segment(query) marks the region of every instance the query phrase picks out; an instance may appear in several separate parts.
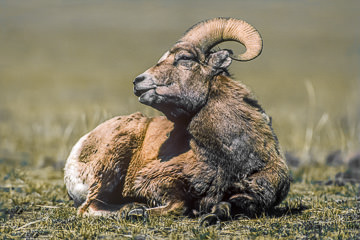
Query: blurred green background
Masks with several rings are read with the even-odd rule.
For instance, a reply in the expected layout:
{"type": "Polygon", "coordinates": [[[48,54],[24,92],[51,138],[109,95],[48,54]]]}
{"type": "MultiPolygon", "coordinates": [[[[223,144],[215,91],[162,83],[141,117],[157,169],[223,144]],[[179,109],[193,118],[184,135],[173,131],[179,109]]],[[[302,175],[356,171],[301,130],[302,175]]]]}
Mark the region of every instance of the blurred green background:
{"type": "MultiPolygon", "coordinates": [[[[264,48],[262,55],[254,61],[245,63],[233,62],[230,70],[236,80],[242,81],[252,89],[269,115],[273,116],[273,125],[284,150],[294,152],[305,162],[314,160],[321,162],[329,151],[340,149],[347,154],[360,150],[360,26],[360,2],[356,0],[341,1],[331,0],[305,0],[301,1],[249,0],[245,1],[225,0],[220,1],[206,0],[189,1],[159,0],[152,1],[132,0],[113,1],[109,0],[31,0],[27,1],[0,0],[0,165],[16,164],[38,167],[52,166],[61,169],[70,150],[80,136],[110,117],[140,111],[150,116],[161,114],[139,103],[132,91],[132,81],[136,76],[155,64],[162,54],[172,46],[188,27],[202,20],[219,16],[241,18],[255,26],[263,36],[264,48]]],[[[235,51],[241,51],[241,46],[231,44],[235,51]]]]}

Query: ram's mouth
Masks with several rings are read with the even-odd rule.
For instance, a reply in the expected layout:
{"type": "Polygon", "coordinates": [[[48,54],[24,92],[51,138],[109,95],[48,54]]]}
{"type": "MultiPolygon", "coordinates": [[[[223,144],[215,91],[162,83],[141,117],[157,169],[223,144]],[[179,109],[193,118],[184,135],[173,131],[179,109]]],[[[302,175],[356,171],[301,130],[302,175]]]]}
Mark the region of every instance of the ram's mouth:
{"type": "Polygon", "coordinates": [[[152,89],[153,89],[157,88],[154,86],[146,88],[137,88],[135,85],[134,90],[134,94],[138,97],[139,97],[148,91],[152,89]]]}

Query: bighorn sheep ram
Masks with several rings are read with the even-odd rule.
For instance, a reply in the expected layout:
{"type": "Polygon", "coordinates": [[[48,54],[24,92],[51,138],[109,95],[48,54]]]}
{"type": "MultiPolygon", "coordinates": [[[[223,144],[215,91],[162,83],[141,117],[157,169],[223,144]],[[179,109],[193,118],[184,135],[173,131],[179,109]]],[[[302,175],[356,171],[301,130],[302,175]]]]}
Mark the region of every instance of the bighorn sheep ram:
{"type": "Polygon", "coordinates": [[[137,113],[127,116],[116,117],[103,123],[80,139],[73,148],[65,166],[65,182],[69,195],[74,201],[80,215],[109,215],[116,214],[123,208],[135,202],[146,203],[149,208],[144,208],[146,213],[155,214],[185,214],[197,216],[203,214],[209,222],[215,219],[229,219],[236,214],[255,216],[276,206],[285,198],[289,190],[290,182],[288,169],[271,125],[271,121],[247,87],[230,79],[227,69],[233,60],[248,61],[258,56],[262,50],[262,40],[260,34],[249,24],[241,20],[229,18],[217,18],[201,22],[191,27],[177,43],[161,57],[157,64],[134,79],[134,92],[140,102],[163,112],[166,117],[149,118],[137,113]],[[247,51],[235,57],[231,50],[212,50],[214,46],[225,41],[235,41],[244,45],[247,51]]]}

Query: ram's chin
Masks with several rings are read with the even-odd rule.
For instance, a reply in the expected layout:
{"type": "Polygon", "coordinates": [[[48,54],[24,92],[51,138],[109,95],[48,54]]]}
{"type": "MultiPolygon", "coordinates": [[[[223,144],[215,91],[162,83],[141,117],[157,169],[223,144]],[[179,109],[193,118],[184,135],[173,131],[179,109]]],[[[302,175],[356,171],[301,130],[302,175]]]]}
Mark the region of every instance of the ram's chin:
{"type": "Polygon", "coordinates": [[[143,93],[139,96],[139,102],[143,104],[151,106],[155,104],[158,98],[159,97],[155,94],[155,90],[153,89],[151,89],[143,93]]]}

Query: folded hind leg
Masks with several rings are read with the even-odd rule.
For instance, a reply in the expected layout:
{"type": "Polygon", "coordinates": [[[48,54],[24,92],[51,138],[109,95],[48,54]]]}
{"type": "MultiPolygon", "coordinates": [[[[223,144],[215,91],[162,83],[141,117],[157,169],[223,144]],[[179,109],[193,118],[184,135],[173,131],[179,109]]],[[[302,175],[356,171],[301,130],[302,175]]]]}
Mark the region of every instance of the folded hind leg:
{"type": "MultiPolygon", "coordinates": [[[[183,203],[179,201],[174,201],[176,202],[170,202],[165,205],[156,207],[149,208],[143,205],[134,204],[130,204],[133,205],[129,207],[133,208],[129,211],[128,211],[126,215],[122,214],[121,215],[126,217],[126,219],[131,220],[147,220],[149,215],[154,215],[159,216],[164,215],[173,214],[177,215],[183,213],[183,208],[184,204],[183,203]]],[[[120,211],[124,212],[123,209],[120,211]]]]}
{"type": "Polygon", "coordinates": [[[100,193],[97,187],[90,187],[90,188],[85,201],[78,207],[77,214],[81,216],[102,216],[109,215],[112,211],[113,213],[113,208],[106,200],[101,198],[101,191],[100,193]]]}
{"type": "Polygon", "coordinates": [[[183,202],[179,200],[172,200],[162,206],[150,208],[147,209],[147,212],[153,215],[164,215],[173,214],[178,215],[183,213],[184,209],[184,202],[183,202]]]}
{"type": "Polygon", "coordinates": [[[111,182],[112,186],[110,189],[108,182],[110,181],[103,180],[101,183],[93,184],[89,189],[87,194],[86,199],[78,208],[77,214],[81,216],[107,216],[114,215],[120,209],[121,205],[115,203],[121,201],[122,199],[121,191],[118,190],[116,186],[119,183],[115,180],[111,182]]]}

